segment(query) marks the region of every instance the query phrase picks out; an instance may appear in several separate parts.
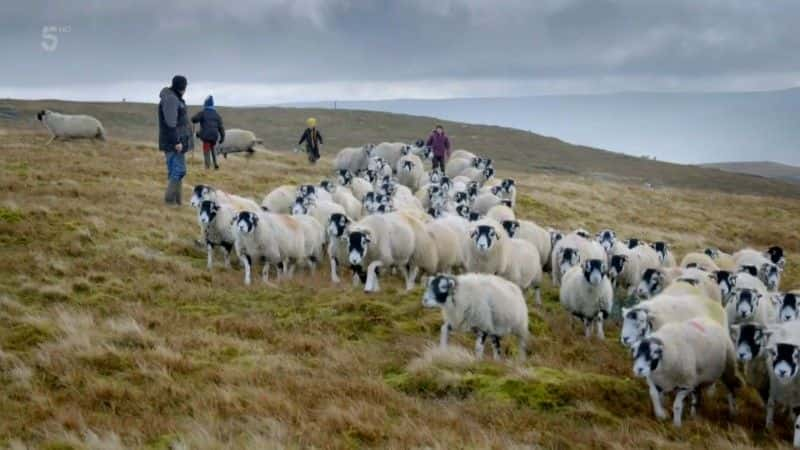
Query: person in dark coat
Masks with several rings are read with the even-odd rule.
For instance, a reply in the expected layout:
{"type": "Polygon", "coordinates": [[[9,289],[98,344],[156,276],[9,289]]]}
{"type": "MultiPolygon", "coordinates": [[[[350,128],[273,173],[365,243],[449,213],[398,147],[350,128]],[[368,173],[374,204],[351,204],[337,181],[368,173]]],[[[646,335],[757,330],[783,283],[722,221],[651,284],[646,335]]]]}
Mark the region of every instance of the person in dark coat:
{"type": "Polygon", "coordinates": [[[216,157],[215,146],[223,142],[225,137],[225,131],[222,119],[218,112],[215,109],[213,96],[209,95],[204,101],[203,110],[195,114],[191,119],[192,123],[200,123],[200,129],[197,135],[203,143],[203,151],[205,168],[209,169],[212,161],[215,170],[219,168],[216,157]]]}
{"type": "Polygon", "coordinates": [[[438,167],[444,172],[445,165],[450,156],[451,150],[450,142],[448,137],[445,133],[442,125],[437,125],[427,140],[426,145],[432,149],[433,153],[433,158],[432,165],[435,170],[438,167]]]}
{"type": "Polygon", "coordinates": [[[323,138],[320,132],[316,128],[316,118],[309,118],[306,122],[308,127],[306,128],[299,141],[298,146],[306,142],[306,151],[308,155],[309,162],[315,164],[320,157],[320,148],[319,146],[323,144],[323,138]]]}
{"type": "Polygon", "coordinates": [[[158,108],[159,134],[159,148],[165,155],[168,178],[168,183],[164,198],[166,204],[176,206],[181,204],[181,190],[182,179],[186,174],[185,153],[193,147],[192,129],[187,113],[186,102],[182,99],[188,84],[186,77],[179,75],[175,75],[172,80],[171,85],[162,89],[160,93],[160,100],[158,108]]]}

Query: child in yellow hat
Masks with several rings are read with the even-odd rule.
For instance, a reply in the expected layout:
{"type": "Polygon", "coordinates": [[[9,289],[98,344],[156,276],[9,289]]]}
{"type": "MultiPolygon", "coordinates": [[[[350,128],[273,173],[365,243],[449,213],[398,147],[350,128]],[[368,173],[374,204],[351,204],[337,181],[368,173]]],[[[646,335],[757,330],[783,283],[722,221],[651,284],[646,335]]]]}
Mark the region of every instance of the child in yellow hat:
{"type": "Polygon", "coordinates": [[[323,138],[316,126],[317,121],[314,117],[306,119],[306,123],[307,127],[303,133],[299,142],[298,141],[298,146],[305,142],[306,146],[306,150],[309,160],[313,165],[320,157],[320,147],[323,143],[323,138]]]}

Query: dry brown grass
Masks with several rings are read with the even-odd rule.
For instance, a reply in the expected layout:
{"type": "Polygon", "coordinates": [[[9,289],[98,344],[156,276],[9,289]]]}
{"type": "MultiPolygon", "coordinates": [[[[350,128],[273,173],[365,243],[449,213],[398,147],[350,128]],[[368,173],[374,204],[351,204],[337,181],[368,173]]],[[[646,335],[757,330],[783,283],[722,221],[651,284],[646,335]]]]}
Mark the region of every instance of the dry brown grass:
{"type": "MultiPolygon", "coordinates": [[[[643,382],[630,377],[630,358],[617,342],[618,330],[611,326],[606,341],[587,341],[557,303],[555,289],[544,288],[544,307],[531,307],[532,355],[527,364],[476,362],[469,353],[470,336],[458,336],[448,351],[435,350],[440,314],[422,309],[418,291],[406,295],[395,281],[385,283],[383,294],[368,296],[348,286],[331,286],[323,270],[314,277],[304,275],[273,288],[243,286],[239,270],[205,271],[205,254],[192,246],[198,228],[192,208],[170,209],[162,206],[163,156],[149,146],[112,141],[103,146],[90,142],[65,142],[43,148],[47,136],[7,130],[0,147],[0,342],[0,442],[12,448],[499,448],[736,448],[787,446],[792,432],[784,420],[772,434],[762,433],[763,409],[752,391],[743,396],[740,416],[729,421],[721,398],[709,398],[698,416],[678,430],[653,419],[643,382]]],[[[800,286],[799,201],[672,189],[650,190],[584,178],[517,174],[524,196],[519,200],[521,215],[558,227],[616,228],[620,235],[670,240],[681,253],[709,244],[729,250],[746,245],[761,247],[778,242],[790,252],[784,287],[800,286]]],[[[329,166],[310,168],[298,157],[269,153],[249,159],[230,157],[219,172],[202,171],[200,157],[192,161],[184,188],[185,202],[192,183],[203,182],[255,198],[281,183],[321,178],[329,166]]]]}

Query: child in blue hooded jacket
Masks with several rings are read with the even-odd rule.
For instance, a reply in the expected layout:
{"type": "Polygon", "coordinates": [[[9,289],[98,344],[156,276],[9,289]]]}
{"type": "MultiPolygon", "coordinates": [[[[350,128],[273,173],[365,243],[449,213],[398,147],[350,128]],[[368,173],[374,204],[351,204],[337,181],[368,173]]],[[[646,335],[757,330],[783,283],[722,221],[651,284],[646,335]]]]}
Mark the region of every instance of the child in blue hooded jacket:
{"type": "Polygon", "coordinates": [[[215,146],[223,142],[225,137],[225,131],[222,119],[216,110],[214,104],[213,96],[209,95],[204,101],[203,110],[194,115],[191,119],[192,123],[200,123],[200,129],[196,135],[203,141],[203,149],[205,168],[209,169],[212,161],[215,170],[219,168],[216,158],[215,146]]]}

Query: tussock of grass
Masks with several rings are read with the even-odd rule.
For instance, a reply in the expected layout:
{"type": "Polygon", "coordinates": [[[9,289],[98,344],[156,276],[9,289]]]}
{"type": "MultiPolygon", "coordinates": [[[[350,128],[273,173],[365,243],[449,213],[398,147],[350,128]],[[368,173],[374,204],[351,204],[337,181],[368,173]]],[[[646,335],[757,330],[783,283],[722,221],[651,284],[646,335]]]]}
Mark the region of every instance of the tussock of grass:
{"type": "MultiPolygon", "coordinates": [[[[580,327],[559,307],[557,290],[544,283],[542,308],[530,303],[530,358],[523,364],[516,363],[513,339],[503,345],[507,361],[475,361],[472,336],[456,334],[447,350],[437,348],[441,313],[421,308],[419,288],[407,294],[391,275],[382,280],[383,293],[368,296],[348,283],[331,285],[327,268],[267,287],[258,283],[245,288],[239,268],[205,270],[205,253],[193,245],[198,229],[194,210],[163,208],[163,156],[148,146],[114,141],[98,147],[92,142],[56,143],[44,149],[45,135],[9,132],[0,144],[5,177],[0,177],[0,293],[0,444],[15,448],[505,448],[656,448],[779,446],[789,443],[790,425],[781,422],[773,435],[760,432],[764,412],[753,392],[743,394],[740,417],[729,421],[722,398],[708,398],[700,413],[679,431],[653,420],[644,383],[630,376],[630,356],[617,342],[618,329],[610,324],[607,341],[584,340],[580,327]]],[[[679,189],[650,190],[575,176],[512,174],[520,185],[519,215],[559,229],[612,227],[622,236],[670,240],[679,254],[711,244],[726,250],[783,243],[789,255],[783,286],[800,286],[800,236],[795,218],[800,214],[800,203],[792,199],[711,194],[679,189]]],[[[330,174],[328,160],[309,168],[301,157],[269,152],[247,159],[234,156],[222,161],[222,171],[202,171],[200,157],[189,157],[189,175],[183,188],[186,202],[191,184],[202,182],[257,199],[279,184],[319,179],[330,174]]]]}

